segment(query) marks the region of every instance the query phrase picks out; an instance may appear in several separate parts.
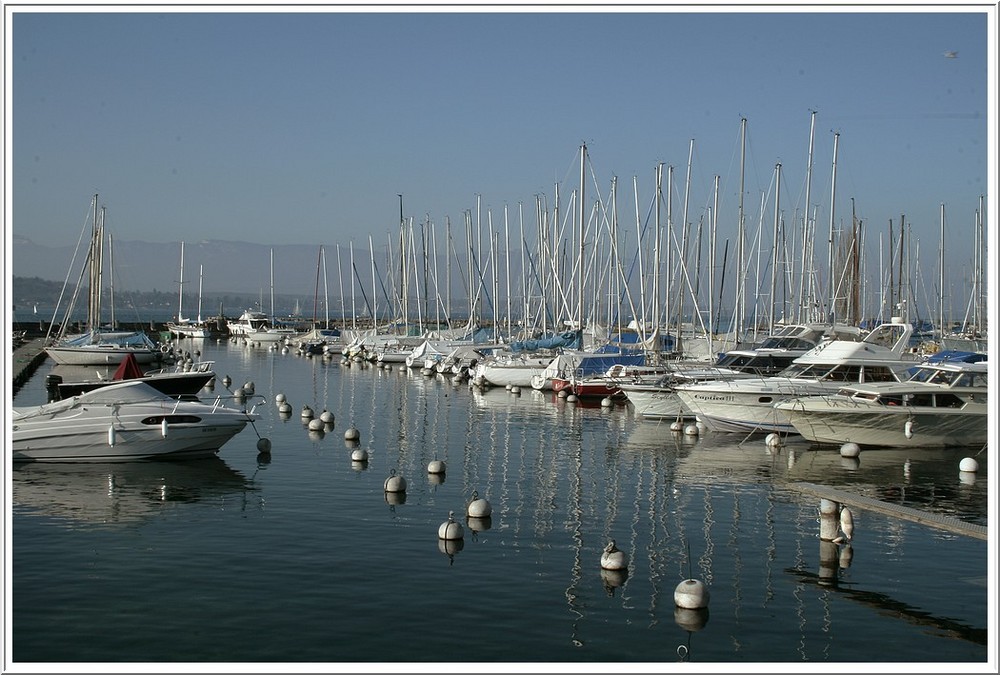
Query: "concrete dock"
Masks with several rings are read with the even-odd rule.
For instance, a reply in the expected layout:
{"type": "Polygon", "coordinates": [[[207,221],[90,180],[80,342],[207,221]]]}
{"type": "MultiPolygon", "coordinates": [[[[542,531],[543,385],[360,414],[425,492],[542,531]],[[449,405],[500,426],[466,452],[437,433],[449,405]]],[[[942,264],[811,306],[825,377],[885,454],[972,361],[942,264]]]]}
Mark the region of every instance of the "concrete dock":
{"type": "Polygon", "coordinates": [[[13,397],[18,391],[30,378],[47,358],[47,354],[44,350],[45,338],[39,337],[25,341],[13,350],[11,364],[12,389],[11,396],[13,397]]]}
{"type": "Polygon", "coordinates": [[[968,523],[952,518],[900,505],[890,503],[854,494],[841,490],[811,483],[799,482],[788,485],[793,488],[821,499],[827,499],[856,508],[869,510],[886,516],[900,518],[953,533],[988,540],[988,529],[984,526],[968,523]]]}

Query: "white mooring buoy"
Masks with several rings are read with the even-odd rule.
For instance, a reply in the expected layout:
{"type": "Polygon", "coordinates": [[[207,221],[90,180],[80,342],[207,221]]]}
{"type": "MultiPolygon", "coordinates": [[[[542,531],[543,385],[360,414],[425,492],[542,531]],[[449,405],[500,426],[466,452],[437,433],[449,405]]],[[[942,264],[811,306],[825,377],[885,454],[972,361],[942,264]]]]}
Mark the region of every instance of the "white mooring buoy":
{"type": "Polygon", "coordinates": [[[464,531],[460,523],[455,521],[453,512],[449,510],[448,520],[440,525],[438,532],[439,539],[446,540],[457,540],[464,538],[464,531]]]}
{"type": "Polygon", "coordinates": [[[351,457],[352,461],[357,462],[367,462],[369,458],[368,450],[361,448],[356,448],[352,450],[351,457]]]}
{"type": "Polygon", "coordinates": [[[284,403],[286,400],[286,396],[282,393],[278,393],[275,397],[275,402],[278,404],[284,403]]]}
{"type": "Polygon", "coordinates": [[[440,474],[445,473],[446,469],[446,463],[440,460],[433,460],[429,462],[427,469],[428,473],[433,474],[440,474]]]}
{"type": "Polygon", "coordinates": [[[474,518],[483,518],[491,516],[492,512],[492,507],[489,501],[483,498],[480,498],[477,491],[473,491],[472,498],[467,507],[467,516],[474,518]]]}
{"type": "Polygon", "coordinates": [[[773,432],[768,434],[765,438],[765,443],[768,448],[780,448],[782,443],[780,434],[773,432]]]}
{"type": "Polygon", "coordinates": [[[970,457],[966,457],[961,460],[959,467],[960,471],[965,472],[974,473],[978,471],[978,463],[975,459],[970,457]]]}
{"type": "Polygon", "coordinates": [[[674,594],[675,606],[686,609],[701,609],[708,606],[710,593],[706,585],[700,580],[690,578],[681,581],[675,589],[674,594]]]}
{"type": "Polygon", "coordinates": [[[335,420],[335,417],[333,413],[325,409],[324,409],[320,416],[320,420],[325,424],[334,424],[335,420]]]}
{"type": "Polygon", "coordinates": [[[627,558],[624,552],[617,548],[615,540],[611,539],[603,550],[600,562],[601,568],[605,570],[623,570],[627,569],[627,558]]]}
{"type": "Polygon", "coordinates": [[[852,442],[848,442],[841,445],[840,450],[840,456],[847,458],[857,458],[860,453],[860,446],[857,444],[852,442]]]}
{"type": "Polygon", "coordinates": [[[325,425],[323,421],[317,418],[309,419],[308,426],[309,431],[322,431],[325,425]]]}
{"type": "Polygon", "coordinates": [[[349,427],[345,432],[344,436],[345,440],[351,441],[355,441],[359,440],[360,435],[358,429],[354,427],[349,427]]]}
{"type": "Polygon", "coordinates": [[[304,405],[302,409],[300,414],[303,419],[306,420],[313,418],[314,414],[310,406],[304,405]]]}
{"type": "Polygon", "coordinates": [[[389,493],[406,492],[406,482],[404,478],[396,475],[395,469],[393,469],[390,475],[386,480],[384,484],[384,491],[389,493]]]}

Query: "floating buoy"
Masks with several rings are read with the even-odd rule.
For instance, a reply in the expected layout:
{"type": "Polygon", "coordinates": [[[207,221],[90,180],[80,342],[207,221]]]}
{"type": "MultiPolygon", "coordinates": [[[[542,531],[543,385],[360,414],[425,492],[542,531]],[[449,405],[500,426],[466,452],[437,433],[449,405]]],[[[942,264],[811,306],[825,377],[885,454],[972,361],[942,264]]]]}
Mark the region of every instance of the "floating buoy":
{"type": "Polygon", "coordinates": [[[514,395],[520,395],[522,389],[518,386],[513,386],[510,388],[510,392],[514,395]]]}
{"type": "Polygon", "coordinates": [[[679,420],[674,420],[670,425],[670,430],[675,432],[679,432],[683,430],[683,422],[679,420]]]}
{"type": "Polygon", "coordinates": [[[384,491],[390,493],[405,492],[406,488],[406,480],[401,476],[397,476],[395,470],[393,469],[390,475],[386,480],[384,484],[384,491]]]}
{"type": "Polygon", "coordinates": [[[689,424],[685,426],[683,431],[685,435],[690,436],[697,436],[699,432],[698,427],[694,424],[689,424]]]}
{"type": "Polygon", "coordinates": [[[269,439],[262,437],[258,439],[256,446],[258,451],[264,454],[269,454],[271,450],[271,443],[269,439]]]}
{"type": "Polygon", "coordinates": [[[278,393],[275,397],[275,402],[280,405],[286,401],[286,396],[282,393],[278,393]]]}
{"type": "Polygon", "coordinates": [[[253,381],[248,380],[243,386],[244,390],[248,396],[252,396],[255,391],[255,386],[253,381]]]}
{"type": "Polygon", "coordinates": [[[566,396],[566,401],[569,403],[575,403],[579,401],[578,397],[574,394],[571,393],[566,396]]]}
{"type": "Polygon", "coordinates": [[[352,450],[351,457],[352,461],[359,462],[367,462],[369,458],[369,455],[367,450],[363,448],[356,448],[352,450]]]}
{"type": "Polygon", "coordinates": [[[969,472],[974,473],[978,471],[978,463],[975,459],[970,457],[966,457],[961,460],[959,467],[960,471],[965,472],[969,472]]]}
{"type": "Polygon", "coordinates": [[[432,460],[428,465],[427,469],[428,473],[435,474],[440,474],[445,473],[446,469],[445,461],[437,460],[432,460]]]}
{"type": "Polygon", "coordinates": [[[328,411],[329,410],[324,409],[320,416],[320,420],[325,424],[333,424],[335,421],[335,417],[333,413],[328,411]]]}
{"type": "Polygon", "coordinates": [[[674,592],[675,606],[687,609],[702,609],[708,606],[710,593],[705,584],[699,580],[695,579],[685,579],[679,583],[674,592]]]}
{"type": "Polygon", "coordinates": [[[114,447],[116,443],[116,431],[114,426],[110,425],[108,429],[107,441],[109,446],[114,447]]]}
{"type": "Polygon", "coordinates": [[[840,512],[840,528],[846,538],[847,541],[851,541],[853,536],[854,526],[853,513],[848,507],[844,506],[840,512]]]}
{"type": "Polygon", "coordinates": [[[470,502],[467,507],[467,516],[475,518],[484,518],[490,516],[492,512],[492,507],[489,501],[483,498],[479,498],[477,491],[474,491],[470,502]]]}
{"type": "Polygon", "coordinates": [[[223,385],[228,388],[229,387],[231,383],[231,379],[229,375],[226,375],[222,380],[223,385]]]}
{"type": "Polygon", "coordinates": [[[448,520],[440,525],[438,532],[439,539],[448,540],[456,540],[464,538],[464,531],[460,523],[455,522],[453,512],[449,511],[448,520]]]}
{"type": "Polygon", "coordinates": [[[314,413],[310,406],[304,405],[301,411],[301,416],[304,420],[313,419],[314,413]]]}
{"type": "Polygon", "coordinates": [[[557,397],[560,398],[565,399],[568,397],[568,393],[564,388],[557,393],[557,397]]]}
{"type": "Polygon", "coordinates": [[[840,457],[855,458],[859,456],[860,452],[860,447],[858,444],[851,442],[847,442],[840,446],[840,457]]]}
{"type": "Polygon", "coordinates": [[[601,406],[605,408],[613,406],[613,402],[611,398],[609,397],[604,397],[601,401],[601,406]]]}
{"type": "Polygon", "coordinates": [[[308,427],[310,431],[320,431],[324,430],[325,423],[322,420],[317,418],[314,418],[308,421],[308,427]]]}
{"type": "Polygon", "coordinates": [[[165,417],[161,422],[161,437],[166,438],[168,434],[168,423],[165,417]]]}
{"type": "Polygon", "coordinates": [[[354,427],[349,427],[345,432],[344,439],[350,441],[354,441],[359,440],[360,435],[358,429],[354,427]]]}
{"type": "Polygon", "coordinates": [[[622,570],[627,569],[627,558],[624,552],[617,548],[615,541],[611,540],[603,550],[600,561],[601,568],[607,570],[622,570]]]}
{"type": "Polygon", "coordinates": [[[777,448],[781,446],[781,439],[780,434],[772,432],[768,434],[765,438],[765,443],[768,448],[777,448]]]}
{"type": "Polygon", "coordinates": [[[290,415],[292,410],[291,404],[284,402],[278,406],[278,410],[279,414],[284,415],[290,415]]]}

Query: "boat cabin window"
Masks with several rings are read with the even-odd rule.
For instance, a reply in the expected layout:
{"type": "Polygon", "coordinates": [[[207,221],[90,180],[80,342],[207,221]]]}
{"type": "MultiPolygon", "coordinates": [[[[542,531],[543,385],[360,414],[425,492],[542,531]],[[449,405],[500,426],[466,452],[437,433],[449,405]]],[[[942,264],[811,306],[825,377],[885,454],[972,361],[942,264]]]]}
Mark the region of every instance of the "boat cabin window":
{"type": "Polygon", "coordinates": [[[903,398],[901,394],[895,394],[891,395],[885,395],[881,397],[881,401],[883,405],[892,406],[894,407],[903,405],[903,398]]]}
{"type": "Polygon", "coordinates": [[[919,394],[910,394],[905,396],[908,405],[922,407],[934,407],[934,399],[933,394],[921,393],[919,394]]]}
{"type": "Polygon", "coordinates": [[[987,387],[987,377],[986,373],[976,373],[968,372],[959,374],[953,382],[954,386],[969,387],[987,387]]]}
{"type": "Polygon", "coordinates": [[[883,366],[865,366],[863,370],[863,381],[868,382],[894,382],[898,379],[890,368],[883,366]]]}
{"type": "Polygon", "coordinates": [[[963,406],[965,402],[959,397],[953,394],[948,393],[936,394],[936,406],[940,408],[959,408],[963,406]]]}
{"type": "Polygon", "coordinates": [[[842,365],[834,368],[821,378],[826,381],[858,382],[860,380],[861,370],[861,366],[842,365]]]}

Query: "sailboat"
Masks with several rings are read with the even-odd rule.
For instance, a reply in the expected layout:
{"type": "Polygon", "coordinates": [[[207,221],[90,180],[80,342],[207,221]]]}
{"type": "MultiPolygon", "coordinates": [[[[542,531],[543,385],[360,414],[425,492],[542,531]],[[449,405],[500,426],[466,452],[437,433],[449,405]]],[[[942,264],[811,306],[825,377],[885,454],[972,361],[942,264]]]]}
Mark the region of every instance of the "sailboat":
{"type": "Polygon", "coordinates": [[[131,353],[140,364],[159,362],[162,356],[154,342],[143,331],[119,331],[114,329],[113,306],[111,328],[101,326],[101,320],[104,241],[104,211],[103,206],[98,216],[98,195],[93,196],[93,223],[87,257],[80,272],[81,283],[85,274],[88,275],[88,299],[86,331],[78,334],[66,334],[78,294],[82,284],[78,284],[64,315],[59,333],[45,349],[47,354],[58,365],[96,365],[119,364],[131,353]]]}
{"type": "Polygon", "coordinates": [[[202,266],[199,267],[199,287],[197,319],[193,323],[190,318],[185,318],[182,313],[184,273],[184,241],[181,242],[180,269],[177,321],[167,322],[167,327],[170,333],[178,338],[205,338],[210,337],[210,329],[203,323],[201,315],[202,283],[202,266]]]}

